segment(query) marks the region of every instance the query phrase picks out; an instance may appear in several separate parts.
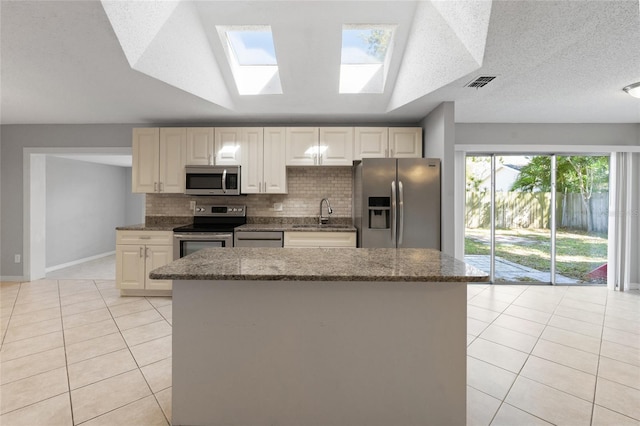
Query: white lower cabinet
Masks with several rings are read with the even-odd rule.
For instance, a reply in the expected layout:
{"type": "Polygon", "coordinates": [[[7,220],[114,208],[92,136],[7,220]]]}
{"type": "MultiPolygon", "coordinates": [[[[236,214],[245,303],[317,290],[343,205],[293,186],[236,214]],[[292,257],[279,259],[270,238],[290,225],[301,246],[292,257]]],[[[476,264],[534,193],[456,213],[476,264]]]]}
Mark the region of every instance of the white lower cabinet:
{"type": "Polygon", "coordinates": [[[150,271],[170,263],[173,259],[173,232],[169,231],[117,231],[116,240],[116,288],[120,289],[122,295],[164,295],[171,292],[172,286],[172,280],[153,280],[148,277],[150,271]]]}
{"type": "Polygon", "coordinates": [[[284,232],[284,247],[307,248],[318,248],[322,247],[333,248],[356,247],[356,232],[330,232],[321,231],[319,232],[313,231],[296,232],[284,232]]]}

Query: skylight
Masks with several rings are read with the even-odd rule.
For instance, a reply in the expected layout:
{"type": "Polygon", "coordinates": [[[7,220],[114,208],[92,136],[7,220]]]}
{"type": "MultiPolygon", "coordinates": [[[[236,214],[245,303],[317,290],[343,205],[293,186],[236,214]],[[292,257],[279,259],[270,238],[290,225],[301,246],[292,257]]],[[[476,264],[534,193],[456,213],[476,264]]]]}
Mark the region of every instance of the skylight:
{"type": "Polygon", "coordinates": [[[344,25],[342,32],[341,71],[339,93],[383,93],[389,59],[391,55],[393,37],[395,25],[344,25]]]}
{"type": "Polygon", "coordinates": [[[241,27],[217,27],[220,36],[225,50],[238,91],[240,95],[277,94],[282,93],[274,44],[270,26],[245,26],[241,27]]]}

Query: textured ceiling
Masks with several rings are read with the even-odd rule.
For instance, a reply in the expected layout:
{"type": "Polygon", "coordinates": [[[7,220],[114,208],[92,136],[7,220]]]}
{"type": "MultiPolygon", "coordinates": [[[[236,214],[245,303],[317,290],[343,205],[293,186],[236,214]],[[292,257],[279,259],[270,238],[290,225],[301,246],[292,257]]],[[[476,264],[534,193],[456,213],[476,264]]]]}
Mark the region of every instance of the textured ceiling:
{"type": "Polygon", "coordinates": [[[442,101],[456,101],[456,122],[565,122],[640,123],[640,101],[623,93],[621,87],[640,80],[640,9],[638,1],[374,1],[200,1],[196,2],[58,1],[1,2],[1,123],[209,123],[213,122],[390,123],[416,123],[442,101]],[[341,25],[358,23],[399,24],[384,94],[338,95],[341,25]],[[271,25],[283,89],[283,95],[238,96],[214,25],[271,25]],[[499,76],[483,89],[464,88],[465,84],[481,74],[499,76]]]}

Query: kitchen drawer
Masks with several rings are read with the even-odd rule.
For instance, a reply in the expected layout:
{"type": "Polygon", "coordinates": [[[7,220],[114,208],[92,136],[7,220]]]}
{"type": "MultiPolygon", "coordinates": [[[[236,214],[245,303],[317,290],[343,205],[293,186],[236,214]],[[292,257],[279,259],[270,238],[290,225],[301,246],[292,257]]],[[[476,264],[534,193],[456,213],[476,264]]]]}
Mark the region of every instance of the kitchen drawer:
{"type": "Polygon", "coordinates": [[[356,247],[356,232],[284,232],[284,247],[298,247],[302,248],[315,247],[333,247],[337,248],[344,247],[356,247]]]}
{"type": "Polygon", "coordinates": [[[273,231],[243,231],[243,232],[234,232],[234,247],[283,247],[283,232],[273,231]]]}
{"type": "Polygon", "coordinates": [[[173,231],[117,231],[116,240],[116,244],[133,244],[156,245],[173,245],[173,231]]]}

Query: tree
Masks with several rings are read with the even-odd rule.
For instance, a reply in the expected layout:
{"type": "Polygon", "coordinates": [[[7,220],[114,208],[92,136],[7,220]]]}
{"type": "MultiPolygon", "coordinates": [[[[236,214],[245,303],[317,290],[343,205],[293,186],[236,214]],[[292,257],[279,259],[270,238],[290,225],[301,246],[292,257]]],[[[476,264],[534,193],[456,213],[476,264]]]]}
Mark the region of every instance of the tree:
{"type": "Polygon", "coordinates": [[[384,60],[390,41],[392,35],[392,31],[388,29],[373,29],[368,32],[361,34],[361,36],[367,44],[367,48],[369,53],[373,56],[379,60],[384,60]]]}
{"type": "MultiPolygon", "coordinates": [[[[580,193],[587,216],[587,231],[593,231],[593,221],[590,200],[594,192],[608,191],[609,157],[603,156],[558,156],[556,162],[556,191],[563,193],[580,193]]],[[[530,163],[522,167],[518,177],[512,186],[512,190],[517,190],[525,192],[551,192],[551,156],[535,156],[530,163]]]]}

